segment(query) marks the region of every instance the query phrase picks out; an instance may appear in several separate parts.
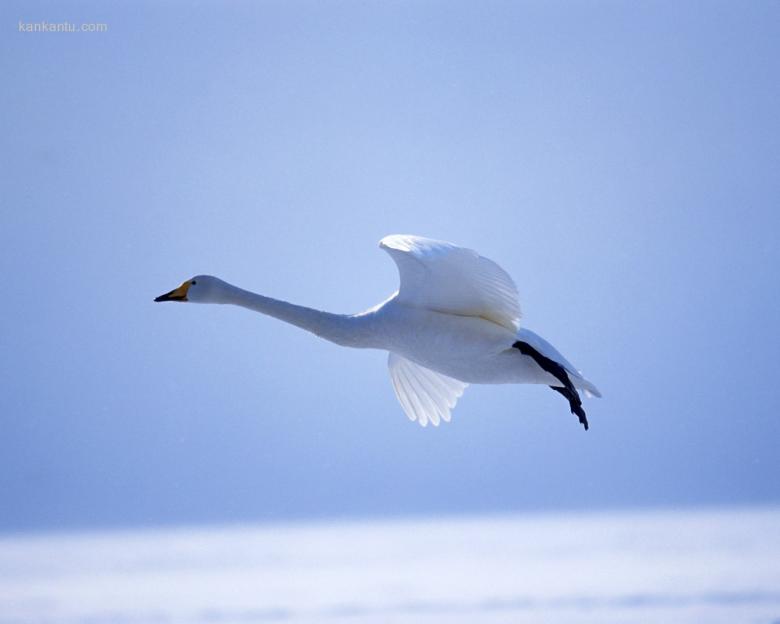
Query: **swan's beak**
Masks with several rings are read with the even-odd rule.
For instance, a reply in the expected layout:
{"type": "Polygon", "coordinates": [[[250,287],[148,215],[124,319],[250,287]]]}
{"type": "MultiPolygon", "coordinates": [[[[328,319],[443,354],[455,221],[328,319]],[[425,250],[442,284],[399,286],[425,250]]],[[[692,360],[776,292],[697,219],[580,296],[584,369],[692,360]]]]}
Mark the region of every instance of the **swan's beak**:
{"type": "Polygon", "coordinates": [[[184,302],[187,301],[187,293],[191,282],[188,280],[175,289],[165,294],[159,296],[154,300],[155,302],[176,301],[184,302]]]}

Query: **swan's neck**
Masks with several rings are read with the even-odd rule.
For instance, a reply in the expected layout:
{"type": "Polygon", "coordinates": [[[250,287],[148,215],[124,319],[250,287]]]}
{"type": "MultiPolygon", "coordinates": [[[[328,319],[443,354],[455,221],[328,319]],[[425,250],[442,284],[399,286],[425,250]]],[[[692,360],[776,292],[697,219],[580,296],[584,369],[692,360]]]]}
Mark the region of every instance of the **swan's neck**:
{"type": "Polygon", "coordinates": [[[372,347],[372,330],[369,315],[351,315],[335,314],[297,305],[244,290],[226,283],[220,302],[237,305],[270,316],[308,331],[322,338],[343,346],[358,347],[372,347]]]}

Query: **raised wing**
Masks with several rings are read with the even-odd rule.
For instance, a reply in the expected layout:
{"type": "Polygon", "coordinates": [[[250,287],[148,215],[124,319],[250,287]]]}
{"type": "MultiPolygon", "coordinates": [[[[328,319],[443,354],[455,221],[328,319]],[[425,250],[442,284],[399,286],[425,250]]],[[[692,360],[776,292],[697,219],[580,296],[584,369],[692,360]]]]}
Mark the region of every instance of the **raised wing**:
{"type": "Polygon", "coordinates": [[[400,277],[398,301],[411,306],[460,315],[481,317],[515,331],[519,328],[520,308],[516,286],[509,275],[495,263],[474,251],[446,242],[408,235],[391,235],[380,240],[380,247],[389,253],[398,266],[400,277]]]}
{"type": "Polygon", "coordinates": [[[462,382],[421,366],[401,356],[391,352],[388,359],[388,365],[392,383],[396,396],[409,419],[417,422],[424,427],[430,422],[436,427],[441,421],[450,422],[450,410],[453,409],[468,384],[462,382]]]}

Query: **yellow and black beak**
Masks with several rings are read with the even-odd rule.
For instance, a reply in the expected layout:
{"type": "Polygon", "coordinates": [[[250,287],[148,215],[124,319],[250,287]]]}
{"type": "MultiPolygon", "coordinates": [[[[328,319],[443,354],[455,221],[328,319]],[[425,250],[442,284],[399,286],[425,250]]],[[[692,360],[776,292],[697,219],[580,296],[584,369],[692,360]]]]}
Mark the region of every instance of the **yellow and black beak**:
{"type": "Polygon", "coordinates": [[[175,301],[186,302],[188,290],[192,282],[188,280],[175,289],[154,299],[155,302],[175,301]]]}

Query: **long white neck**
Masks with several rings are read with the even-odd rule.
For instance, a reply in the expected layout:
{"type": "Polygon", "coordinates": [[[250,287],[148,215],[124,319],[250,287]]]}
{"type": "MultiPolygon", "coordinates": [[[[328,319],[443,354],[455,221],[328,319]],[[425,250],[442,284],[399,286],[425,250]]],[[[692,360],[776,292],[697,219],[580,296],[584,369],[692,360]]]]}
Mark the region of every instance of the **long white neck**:
{"type": "Polygon", "coordinates": [[[271,298],[239,288],[224,282],[218,302],[236,305],[270,316],[308,331],[322,338],[343,346],[367,348],[373,346],[370,314],[348,315],[330,313],[271,298]]]}

